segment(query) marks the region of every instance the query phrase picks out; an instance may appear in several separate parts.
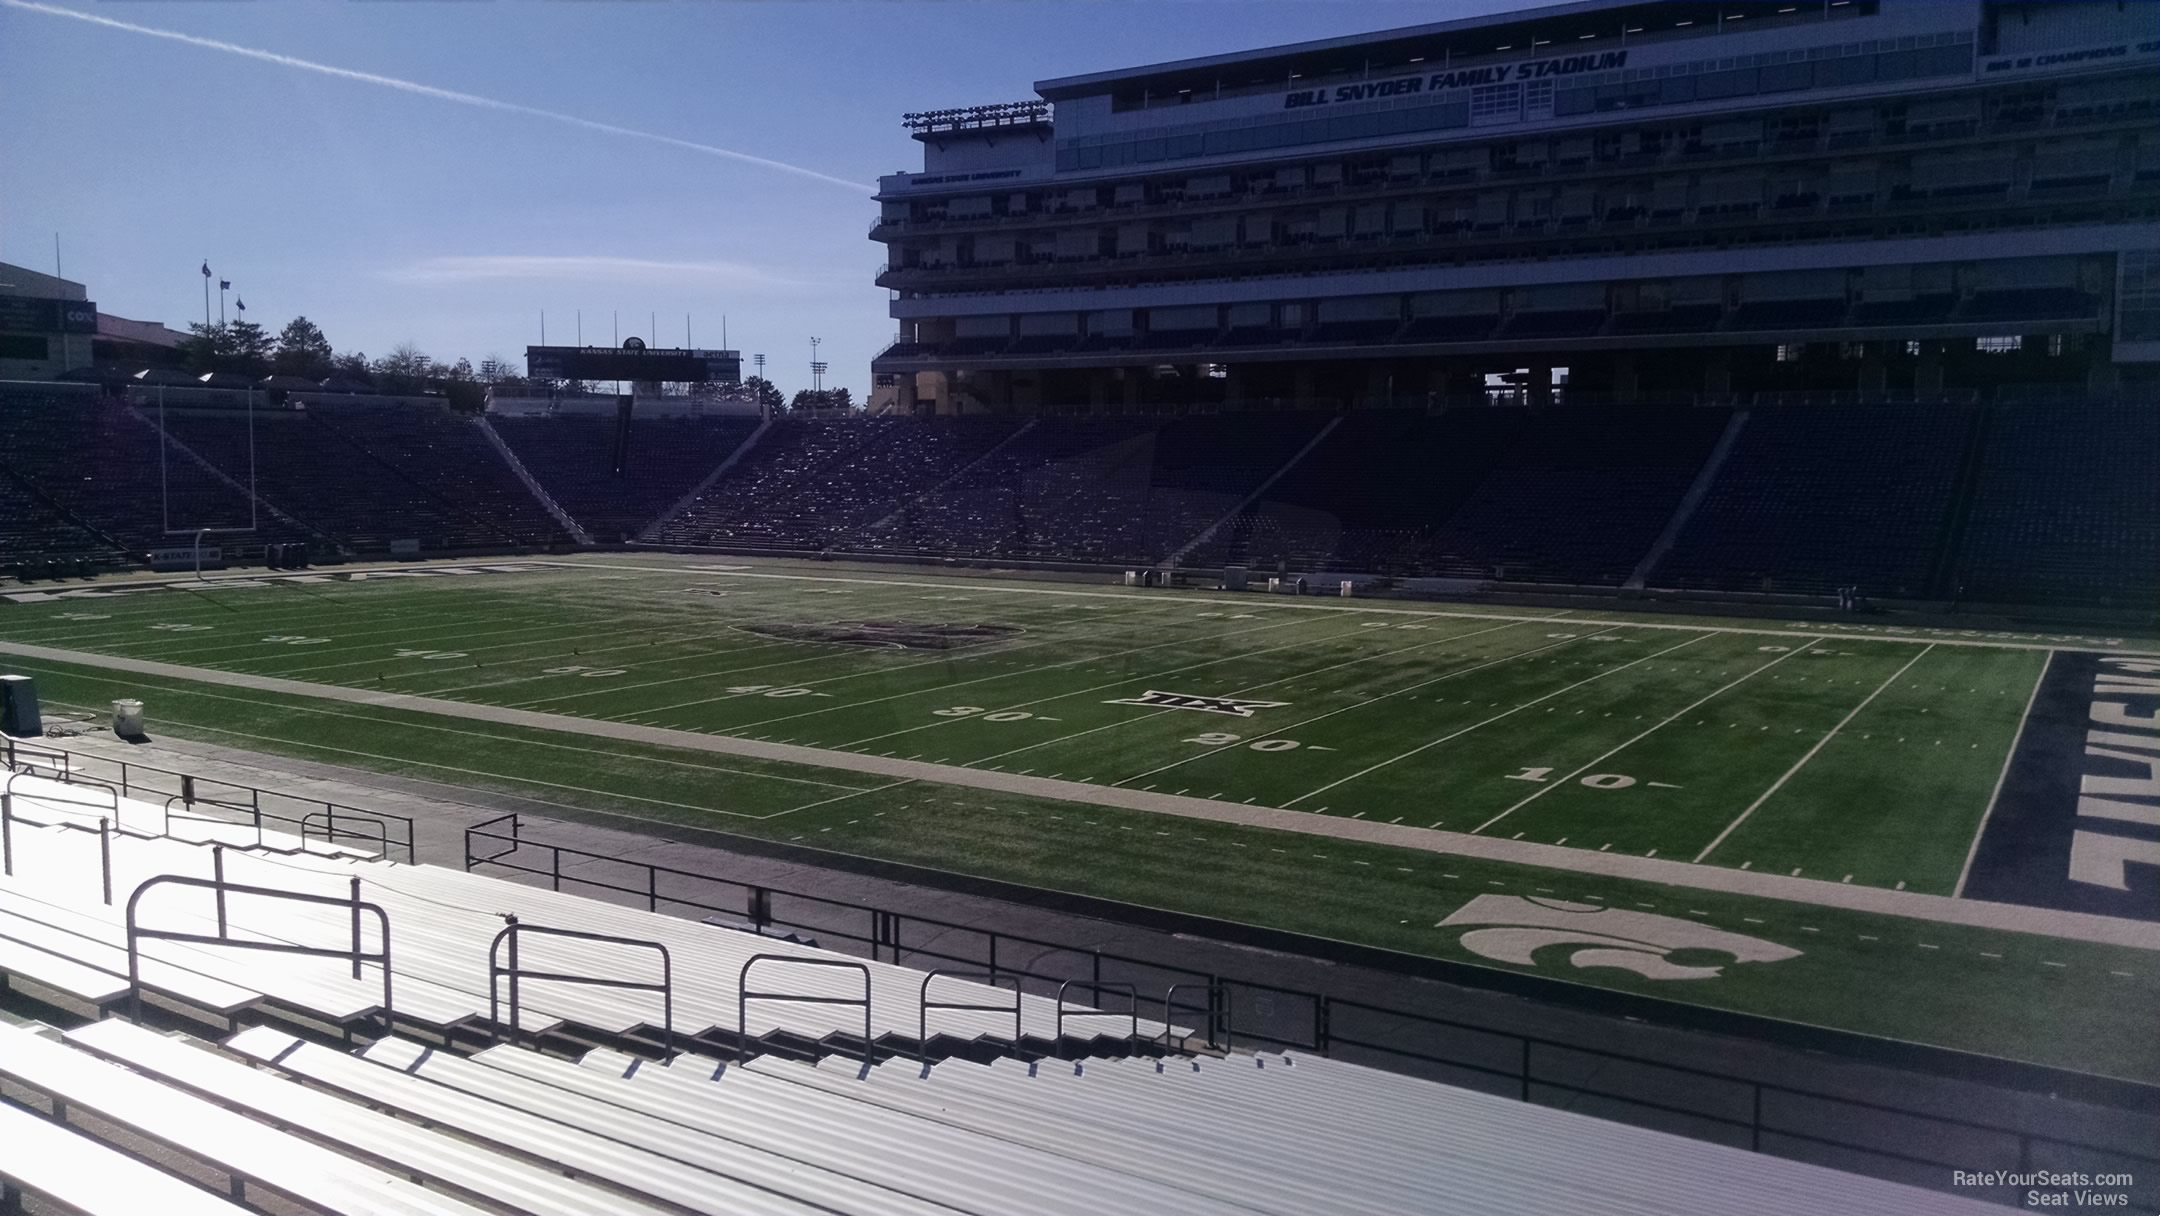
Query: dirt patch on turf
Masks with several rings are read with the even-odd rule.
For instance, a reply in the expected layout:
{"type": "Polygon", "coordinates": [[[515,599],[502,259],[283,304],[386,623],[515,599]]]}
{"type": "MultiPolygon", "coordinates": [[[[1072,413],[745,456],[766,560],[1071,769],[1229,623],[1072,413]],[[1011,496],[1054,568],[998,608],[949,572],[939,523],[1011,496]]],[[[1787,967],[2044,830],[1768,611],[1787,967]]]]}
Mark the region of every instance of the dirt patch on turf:
{"type": "Polygon", "coordinates": [[[776,640],[819,642],[874,648],[947,651],[983,645],[1023,633],[1023,627],[1004,624],[928,622],[901,620],[855,620],[814,623],[767,623],[735,626],[742,631],[776,640]]]}

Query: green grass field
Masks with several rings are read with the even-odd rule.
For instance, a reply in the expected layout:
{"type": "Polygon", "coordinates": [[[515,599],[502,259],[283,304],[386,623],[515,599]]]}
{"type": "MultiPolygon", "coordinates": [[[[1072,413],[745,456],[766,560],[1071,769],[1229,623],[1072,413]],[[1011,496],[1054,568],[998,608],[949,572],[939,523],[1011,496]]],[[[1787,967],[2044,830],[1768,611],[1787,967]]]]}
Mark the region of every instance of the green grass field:
{"type": "Polygon", "coordinates": [[[311,583],[217,585],[0,603],[0,641],[560,715],[560,730],[4,655],[0,668],[35,674],[48,705],[96,709],[129,694],[145,701],[154,732],[511,793],[546,806],[695,825],[1492,965],[1437,924],[1472,895],[1498,892],[1658,911],[1798,949],[1794,959],[1730,966],[1706,982],[1671,983],[1608,967],[1542,966],[1557,978],[2157,1081],[2160,1047],[2137,1031],[2160,995],[2160,971],[2147,951],[1610,877],[1587,855],[1609,853],[1946,896],[1953,892],[2050,646],[2137,642],[1893,632],[1825,626],[1164,592],[928,574],[620,556],[469,577],[327,576],[311,583]],[[850,771],[848,752],[1581,849],[1585,865],[1542,867],[850,771]],[[593,737],[569,727],[590,718],[827,749],[831,764],[795,764],[593,737]]]}

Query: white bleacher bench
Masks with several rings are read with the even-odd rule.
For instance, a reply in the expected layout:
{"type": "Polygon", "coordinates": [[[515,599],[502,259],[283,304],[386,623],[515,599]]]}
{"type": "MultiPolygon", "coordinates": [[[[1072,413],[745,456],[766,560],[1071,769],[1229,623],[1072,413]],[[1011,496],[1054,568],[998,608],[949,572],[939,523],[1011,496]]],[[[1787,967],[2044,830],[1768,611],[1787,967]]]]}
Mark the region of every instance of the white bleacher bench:
{"type": "Polygon", "coordinates": [[[345,1096],[447,1128],[485,1144],[586,1177],[629,1188],[669,1203],[714,1216],[809,1216],[819,1209],[680,1162],[643,1147],[589,1132],[261,1027],[233,1036],[226,1048],[345,1096]]]}
{"type": "Polygon", "coordinates": [[[119,1019],[109,1019],[67,1032],[67,1043],[265,1122],[301,1129],[309,1138],[430,1183],[480,1195],[538,1216],[665,1216],[662,1209],[562,1174],[561,1169],[504,1155],[436,1129],[426,1128],[303,1085],[119,1019]]]}
{"type": "Polygon", "coordinates": [[[311,1144],[289,1134],[21,1029],[0,1028],[0,1076],[69,1108],[93,1113],[101,1120],[200,1161],[251,1186],[256,1184],[310,1206],[382,1216],[480,1216],[482,1209],[425,1190],[408,1181],[311,1144]]]}
{"type": "MultiPolygon", "coordinates": [[[[19,1107],[0,1103],[0,1178],[9,1190],[43,1198],[86,1216],[137,1216],[152,1212],[160,1216],[240,1216],[244,1208],[19,1107]]],[[[0,1209],[13,1210],[16,1194],[0,1194],[0,1209]]]]}

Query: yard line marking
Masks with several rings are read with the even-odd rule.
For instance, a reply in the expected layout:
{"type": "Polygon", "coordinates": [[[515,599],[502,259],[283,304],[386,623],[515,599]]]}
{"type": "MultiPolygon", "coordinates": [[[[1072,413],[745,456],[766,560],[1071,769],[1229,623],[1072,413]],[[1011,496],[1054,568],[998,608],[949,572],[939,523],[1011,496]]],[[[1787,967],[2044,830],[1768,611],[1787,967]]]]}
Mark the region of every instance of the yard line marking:
{"type": "Polygon", "coordinates": [[[859,789],[843,794],[775,812],[758,818],[776,818],[802,811],[828,805],[863,795],[877,793],[911,783],[915,780],[911,778],[903,778],[882,785],[859,789]]]}
{"type": "MultiPolygon", "coordinates": [[[[1463,669],[1442,674],[1409,686],[1324,712],[1279,728],[1279,733],[1286,734],[1340,714],[1369,707],[1398,695],[1471,674],[1504,663],[1567,645],[1579,639],[1568,639],[1498,657],[1463,669]]],[[[1219,753],[1226,749],[1222,747],[1210,747],[1162,766],[1123,778],[1114,784],[1118,784],[1154,775],[1196,760],[1219,753]]],[[[1427,646],[1493,632],[1510,626],[1501,626],[1419,644],[1373,657],[1392,657],[1407,650],[1420,649],[1427,646]]],[[[1271,686],[1264,684],[1241,690],[1229,695],[1235,696],[1271,686]]],[[[1318,670],[1325,671],[1350,664],[1346,662],[1318,670]]],[[[1610,633],[1609,629],[1600,633],[1610,633]]],[[[1318,673],[1303,673],[1309,675],[1318,673]]]]}
{"type": "MultiPolygon", "coordinates": [[[[805,681],[802,686],[813,687],[871,675],[888,675],[921,667],[981,660],[1052,644],[1063,639],[1045,638],[1002,646],[996,644],[956,656],[948,653],[941,653],[934,657],[889,668],[865,667],[838,675],[805,681]]],[[[829,651],[786,661],[684,676],[636,685],[623,686],[623,690],[735,675],[804,663],[839,659],[841,655],[829,651]]],[[[664,710],[691,707],[757,695],[750,693],[726,693],[660,707],[664,710]]],[[[775,718],[757,720],[749,725],[765,725],[807,715],[798,713],[775,718]]],[[[1131,618],[1119,617],[1114,620],[1125,621],[1131,618]]]]}
{"type": "MultiPolygon", "coordinates": [[[[1248,695],[1253,692],[1362,663],[1391,658],[1410,651],[1444,645],[1464,639],[1513,627],[1513,623],[1463,633],[1445,636],[1373,654],[1363,655],[1244,687],[1234,690],[1227,695],[1233,697],[1248,695]]],[[[1056,746],[1103,731],[1152,720],[1181,711],[1164,709],[1141,714],[1135,717],[1126,718],[1087,729],[1026,745],[996,754],[992,758],[999,758],[1040,747],[1056,746]]],[[[1191,760],[1211,754],[1220,749],[1209,749],[1157,768],[1120,778],[1114,785],[1121,785],[1125,782],[1137,780],[1177,767],[1191,760]]],[[[1333,712],[1343,712],[1348,709],[1376,703],[1383,698],[1374,698],[1333,712]]],[[[1051,697],[1021,704],[1036,704],[1063,698],[1051,697]]],[[[1346,632],[1336,638],[1355,637],[1356,633],[1346,632]]],[[[1105,685],[1089,691],[1098,691],[1117,685],[1105,685]]],[[[1233,656],[1234,660],[1242,661],[1250,655],[1233,656]]],[[[1118,681],[1118,684],[1127,684],[1137,682],[1133,680],[1118,681]]],[[[1193,666],[1205,666],[1210,664],[1196,664],[1193,666]]],[[[1290,647],[1275,647],[1274,649],[1284,649],[1290,647]]],[[[1294,729],[1296,724],[1285,729],[1294,729]]]]}
{"type": "Polygon", "coordinates": [[[1800,647],[1788,651],[1724,685],[1584,764],[1558,781],[1541,787],[1473,829],[1472,834],[1479,833],[1537,799],[1572,782],[1579,776],[1675,721],[1760,674],[1802,653],[1823,639],[1816,636],[1800,647]]]}
{"type": "Polygon", "coordinates": [[[1695,861],[1701,862],[1820,752],[1822,748],[1877,697],[1922,658],[1935,648],[1935,643],[1929,643],[1859,703],[1796,762],[1767,790],[1752,803],[1696,856],[1695,861]]]}
{"type": "MultiPolygon", "coordinates": [[[[1027,708],[1073,697],[1077,697],[1134,683],[1144,683],[1198,668],[1227,662],[1240,661],[1284,650],[1291,650],[1312,644],[1315,639],[1308,639],[1231,655],[1219,656],[1174,667],[1136,675],[1127,675],[1111,681],[1075,690],[1065,691],[1025,701],[1000,706],[996,712],[1002,712],[1027,708]]],[[[935,721],[887,732],[854,741],[858,743],[871,742],[898,735],[930,729],[960,721],[971,720],[968,718],[946,718],[935,721]]],[[[1093,731],[1083,731],[1028,746],[1043,746],[1087,734],[1093,731]]],[[[1220,637],[1232,637],[1280,626],[1260,626],[1237,631],[1220,637]]],[[[1191,639],[1177,639],[1173,642],[1166,642],[1157,645],[1187,644],[1191,639]]],[[[1317,640],[1330,641],[1353,635],[1345,633],[1317,640]]],[[[987,757],[993,759],[1014,753],[1006,752],[987,757]]],[[[1141,650],[1158,648],[1151,646],[1139,648],[1131,653],[1136,653],[1141,650]]],[[[1143,715],[1143,719],[1126,719],[1122,721],[1143,720],[1154,715],[1143,715]]],[[[1177,711],[1164,710],[1157,713],[1168,713],[1177,711]]],[[[1029,748],[1019,748],[1014,751],[1029,750],[1029,748]]]]}
{"type": "Polygon", "coordinates": [[[1664,650],[1603,671],[1409,750],[1291,799],[1281,805],[1288,806],[1386,767],[1555,697],[1665,654],[1727,632],[1723,630],[1708,630],[1664,650]]]}
{"type": "MultiPolygon", "coordinates": [[[[844,711],[912,696],[940,695],[950,690],[998,680],[1026,678],[1064,667],[1098,661],[1101,656],[1085,656],[1078,658],[918,689],[755,721],[748,725],[767,725],[819,713],[844,711]]],[[[1266,625],[1252,626],[1211,636],[1208,640],[1218,641],[1311,622],[1292,619],[1266,625]]],[[[1177,638],[1121,651],[1120,657],[1170,646],[1187,645],[1192,639],[1177,638]]],[[[1116,629],[1083,635],[1086,640],[1106,640],[1116,634],[1116,629]]],[[[1108,619],[1117,622],[1141,624],[1136,613],[1108,619]]],[[[997,712],[1038,704],[1050,697],[1015,705],[1000,706],[997,712]]],[[[899,668],[881,669],[885,672],[906,670],[928,664],[911,664],[899,668]]],[[[1075,640],[1047,638],[1034,646],[1075,640]]],[[[1018,647],[997,651],[1001,656],[1018,647]]]]}
{"type": "Polygon", "coordinates": [[[2037,695],[2044,683],[2057,652],[2050,650],[2029,694],[1988,803],[1973,836],[1952,894],[1955,899],[1963,896],[1981,839],[1996,807],[2008,773],[2027,727],[2037,695]]]}

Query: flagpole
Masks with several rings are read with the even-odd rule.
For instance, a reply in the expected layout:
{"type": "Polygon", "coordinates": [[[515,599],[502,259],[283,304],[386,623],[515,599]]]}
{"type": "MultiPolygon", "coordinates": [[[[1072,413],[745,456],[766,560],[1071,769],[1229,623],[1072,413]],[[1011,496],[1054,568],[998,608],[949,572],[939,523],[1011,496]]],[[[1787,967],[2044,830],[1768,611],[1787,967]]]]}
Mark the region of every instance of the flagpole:
{"type": "Polygon", "coordinates": [[[203,282],[205,297],[205,319],[204,324],[206,329],[210,326],[209,295],[210,271],[205,260],[202,268],[203,282]]]}

